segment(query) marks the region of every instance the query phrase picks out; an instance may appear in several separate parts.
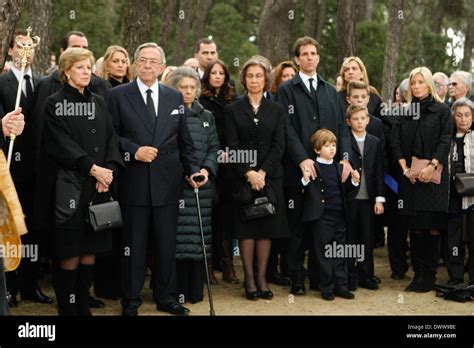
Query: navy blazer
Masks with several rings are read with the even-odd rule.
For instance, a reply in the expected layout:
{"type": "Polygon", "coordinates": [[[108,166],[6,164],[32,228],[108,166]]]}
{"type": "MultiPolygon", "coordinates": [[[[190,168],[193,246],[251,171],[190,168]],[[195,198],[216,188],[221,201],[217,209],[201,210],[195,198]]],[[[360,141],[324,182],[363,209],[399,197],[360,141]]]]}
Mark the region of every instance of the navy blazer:
{"type": "Polygon", "coordinates": [[[276,99],[285,109],[284,120],[287,146],[283,162],[285,174],[285,186],[298,186],[301,178],[301,171],[298,164],[307,158],[315,159],[315,155],[309,139],[316,130],[324,128],[331,130],[336,136],[338,141],[338,159],[350,159],[350,136],[346,121],[345,113],[340,99],[334,87],[325,81],[318,74],[318,85],[316,91],[317,102],[314,101],[298,73],[293,78],[279,86],[276,99]],[[319,117],[319,128],[317,121],[319,117]]]}
{"type": "MultiPolygon", "coordinates": [[[[362,157],[357,142],[351,131],[351,144],[353,155],[351,158],[351,166],[361,174],[363,165],[365,175],[366,183],[369,199],[371,203],[375,203],[375,198],[379,196],[383,197],[385,193],[384,174],[384,166],[382,142],[379,138],[366,132],[366,137],[364,143],[364,152],[362,157]]],[[[352,191],[348,197],[350,199],[355,199],[360,189],[360,185],[353,191],[352,191]]]]}
{"type": "Polygon", "coordinates": [[[169,87],[159,84],[158,114],[154,126],[148,115],[146,105],[136,81],[118,86],[110,90],[109,110],[113,118],[114,126],[119,137],[120,150],[124,157],[126,168],[120,175],[119,184],[119,201],[123,204],[139,206],[158,206],[170,204],[176,204],[182,195],[184,174],[189,175],[199,171],[194,145],[188,129],[183,100],[181,93],[169,87]],[[150,163],[135,161],[135,154],[140,146],[151,146],[159,149],[158,157],[150,163]]]}
{"type": "MultiPolygon", "coordinates": [[[[321,170],[318,162],[316,160],[314,164],[315,165],[317,176],[315,180],[311,180],[307,186],[303,185],[300,177],[300,186],[302,187],[302,191],[304,195],[304,203],[303,208],[302,221],[311,221],[319,219],[324,214],[325,204],[324,183],[321,174],[321,170]]],[[[344,213],[346,216],[346,223],[348,220],[348,212],[346,202],[346,191],[351,192],[355,187],[352,183],[351,177],[350,176],[344,184],[341,180],[342,174],[342,165],[338,163],[334,162],[337,167],[337,171],[340,187],[342,191],[344,209],[344,213]]]]}

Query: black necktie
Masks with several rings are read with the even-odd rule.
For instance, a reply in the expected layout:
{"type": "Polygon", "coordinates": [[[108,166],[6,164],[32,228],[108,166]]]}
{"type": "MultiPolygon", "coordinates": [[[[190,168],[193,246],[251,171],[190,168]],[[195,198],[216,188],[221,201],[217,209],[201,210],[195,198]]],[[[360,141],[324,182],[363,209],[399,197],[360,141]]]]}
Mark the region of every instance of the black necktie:
{"type": "Polygon", "coordinates": [[[309,81],[310,89],[310,93],[314,101],[316,98],[316,91],[313,86],[313,82],[314,80],[315,79],[311,78],[307,81],[309,81]]]}
{"type": "Polygon", "coordinates": [[[150,119],[151,120],[153,125],[154,125],[156,118],[156,113],[153,100],[151,96],[152,91],[153,90],[149,89],[146,91],[147,95],[147,108],[150,119]]]}
{"type": "Polygon", "coordinates": [[[33,96],[33,91],[30,79],[31,79],[31,76],[26,74],[24,76],[25,81],[26,93],[26,97],[29,98],[33,96]]]}

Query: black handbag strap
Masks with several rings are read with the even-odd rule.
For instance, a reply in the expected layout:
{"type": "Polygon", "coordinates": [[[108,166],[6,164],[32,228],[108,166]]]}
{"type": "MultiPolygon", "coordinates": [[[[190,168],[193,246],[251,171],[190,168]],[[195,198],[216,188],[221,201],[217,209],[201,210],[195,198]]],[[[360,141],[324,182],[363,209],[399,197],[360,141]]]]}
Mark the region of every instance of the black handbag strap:
{"type": "MultiPolygon", "coordinates": [[[[97,189],[94,193],[93,198],[92,196],[90,203],[89,201],[89,206],[92,206],[94,202],[94,200],[98,192],[97,189]]],[[[114,200],[110,192],[110,191],[105,192],[109,194],[109,199],[110,197],[109,201],[114,201],[114,200]]]]}

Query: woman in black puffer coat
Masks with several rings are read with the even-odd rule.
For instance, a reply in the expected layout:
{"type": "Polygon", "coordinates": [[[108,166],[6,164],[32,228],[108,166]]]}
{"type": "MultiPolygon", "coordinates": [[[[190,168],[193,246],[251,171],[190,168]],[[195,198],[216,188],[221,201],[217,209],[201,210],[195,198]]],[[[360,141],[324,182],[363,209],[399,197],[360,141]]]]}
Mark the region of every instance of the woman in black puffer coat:
{"type": "MultiPolygon", "coordinates": [[[[200,104],[196,99],[200,91],[200,82],[194,70],[187,67],[181,67],[172,72],[166,84],[179,90],[183,95],[188,127],[195,146],[197,158],[206,182],[199,190],[201,212],[207,255],[209,260],[211,250],[212,232],[212,203],[214,191],[214,178],[217,173],[218,165],[217,161],[218,151],[220,147],[213,115],[200,104]]],[[[177,235],[176,256],[179,301],[195,303],[201,301],[203,297],[203,293],[205,273],[199,224],[195,194],[191,186],[185,184],[183,199],[180,200],[180,207],[178,219],[177,235]]]]}

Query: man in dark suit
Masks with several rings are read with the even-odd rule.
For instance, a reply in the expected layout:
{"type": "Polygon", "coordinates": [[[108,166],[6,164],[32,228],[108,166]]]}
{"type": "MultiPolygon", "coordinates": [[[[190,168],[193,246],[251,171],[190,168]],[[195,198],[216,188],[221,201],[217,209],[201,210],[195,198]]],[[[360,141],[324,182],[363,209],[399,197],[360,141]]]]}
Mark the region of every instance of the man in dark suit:
{"type": "MultiPolygon", "coordinates": [[[[35,124],[33,108],[38,77],[32,74],[31,65],[34,58],[34,50],[28,58],[24,73],[20,103],[25,119],[25,128],[23,134],[15,140],[10,171],[24,212],[29,233],[22,238],[24,244],[34,246],[39,244],[37,231],[32,228],[33,207],[35,186],[35,175],[33,163],[33,156],[35,149],[33,137],[34,124],[35,124]]],[[[39,270],[39,259],[23,258],[17,271],[8,273],[7,278],[8,289],[10,293],[10,306],[18,306],[16,296],[19,290],[23,299],[32,300],[36,302],[52,304],[53,300],[42,292],[37,281],[39,270]]],[[[21,77],[20,48],[15,40],[19,39],[22,43],[27,41],[25,31],[16,31],[13,36],[8,53],[12,60],[12,66],[8,73],[0,76],[0,103],[4,112],[14,111],[19,81],[21,77]]],[[[8,142],[3,148],[6,155],[8,154],[8,142]]],[[[0,117],[4,116],[3,111],[0,117]]]]}
{"type": "Polygon", "coordinates": [[[137,315],[141,303],[140,294],[145,279],[148,239],[153,247],[154,268],[153,293],[158,310],[180,315],[187,315],[189,310],[176,302],[177,288],[175,260],[178,202],[182,194],[182,181],[184,173],[189,176],[190,185],[197,188],[206,182],[196,184],[193,180],[199,173],[192,139],[187,126],[182,95],[175,90],[158,83],[158,77],[165,69],[165,56],[163,50],[154,43],[145,43],[138,47],[134,56],[137,66],[137,79],[129,84],[119,86],[111,90],[109,106],[120,141],[120,145],[127,167],[120,175],[119,186],[119,199],[122,208],[124,224],[123,230],[124,238],[122,314],[128,316],[137,315]]]}
{"type": "MultiPolygon", "coordinates": [[[[304,262],[305,248],[304,237],[305,233],[301,218],[303,202],[301,191],[298,187],[302,172],[309,170],[313,179],[317,176],[314,164],[314,154],[311,147],[310,140],[311,135],[320,128],[327,128],[336,135],[338,142],[337,156],[343,166],[342,180],[346,181],[352,169],[349,163],[350,144],[349,131],[345,122],[344,111],[340,100],[334,87],[322,79],[316,71],[320,58],[320,47],[317,41],[309,37],[303,37],[296,41],[293,49],[296,63],[300,66],[300,72],[291,79],[280,86],[276,98],[285,108],[286,153],[283,159],[285,174],[284,184],[288,210],[289,225],[292,226],[292,235],[288,249],[288,270],[293,283],[291,293],[299,295],[305,294],[304,281],[305,277],[304,262]]],[[[317,276],[310,266],[310,281],[313,288],[317,287],[317,276]]]]}

